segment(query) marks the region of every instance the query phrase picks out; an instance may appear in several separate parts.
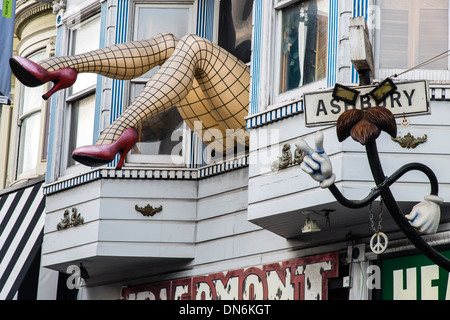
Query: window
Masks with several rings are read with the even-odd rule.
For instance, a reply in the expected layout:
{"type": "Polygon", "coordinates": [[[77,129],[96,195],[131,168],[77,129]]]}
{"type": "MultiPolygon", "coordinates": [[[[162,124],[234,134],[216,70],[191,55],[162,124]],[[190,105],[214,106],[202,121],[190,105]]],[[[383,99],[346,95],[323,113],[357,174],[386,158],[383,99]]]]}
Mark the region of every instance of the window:
{"type": "MultiPolygon", "coordinates": [[[[43,101],[41,97],[43,93],[43,86],[33,87],[27,87],[20,84],[20,96],[18,120],[19,130],[19,135],[17,167],[17,177],[26,172],[36,169],[42,155],[47,153],[45,152],[40,152],[41,142],[41,117],[43,101]]],[[[28,56],[27,58],[35,62],[42,60],[46,57],[45,51],[41,51],[28,56]]]]}
{"type": "Polygon", "coordinates": [[[253,0],[221,0],[220,3],[218,41],[218,45],[225,49],[245,63],[249,63],[251,54],[252,21],[253,0]]]}
{"type": "MultiPolygon", "coordinates": [[[[183,152],[187,137],[186,133],[187,128],[179,113],[175,107],[154,117],[149,118],[137,128],[138,134],[138,141],[135,148],[130,152],[127,161],[141,163],[174,163],[179,164],[183,163],[183,152]]],[[[167,32],[174,34],[175,37],[180,38],[192,32],[192,24],[193,6],[188,4],[136,4],[134,15],[134,27],[132,40],[140,40],[150,38],[160,33],[167,32]]],[[[157,71],[158,67],[156,67],[138,78],[131,80],[130,97],[130,103],[136,98],[152,75],[157,71]]]]}
{"type": "MultiPolygon", "coordinates": [[[[93,134],[95,111],[95,89],[97,81],[97,75],[92,73],[79,73],[76,81],[68,90],[68,96],[66,100],[68,103],[68,110],[67,115],[69,124],[67,130],[68,150],[66,158],[66,166],[71,167],[77,163],[71,157],[73,151],[80,146],[93,144],[93,134]]],[[[90,51],[98,48],[100,39],[100,18],[98,15],[81,23],[70,31],[70,54],[73,55],[90,51]]]]}
{"type": "MultiPolygon", "coordinates": [[[[448,31],[449,27],[448,9],[449,5],[448,0],[399,0],[393,1],[383,0],[379,0],[380,14],[379,51],[379,68],[402,69],[407,69],[415,66],[449,49],[448,31]]],[[[423,69],[448,70],[448,57],[424,66],[423,69]]]]}
{"type": "Polygon", "coordinates": [[[274,7],[279,10],[277,17],[279,25],[279,53],[278,55],[280,63],[278,77],[278,92],[283,93],[313,83],[326,77],[328,33],[328,1],[322,0],[312,0],[308,1],[297,1],[286,7],[286,1],[282,1],[279,5],[274,7]]]}

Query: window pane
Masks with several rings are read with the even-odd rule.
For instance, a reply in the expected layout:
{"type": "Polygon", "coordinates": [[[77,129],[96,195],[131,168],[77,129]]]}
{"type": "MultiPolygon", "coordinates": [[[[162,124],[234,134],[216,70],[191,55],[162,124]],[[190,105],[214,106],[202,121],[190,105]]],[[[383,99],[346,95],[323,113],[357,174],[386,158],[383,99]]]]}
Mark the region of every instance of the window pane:
{"type": "Polygon", "coordinates": [[[246,63],[250,62],[252,27],[252,16],[253,0],[222,0],[220,3],[218,44],[241,60],[246,63]]]}
{"type": "Polygon", "coordinates": [[[282,10],[282,35],[281,52],[282,56],[281,67],[281,86],[280,91],[285,92],[316,81],[322,79],[326,76],[327,44],[328,18],[328,1],[322,0],[313,0],[295,4],[282,10]]]}
{"type": "Polygon", "coordinates": [[[380,57],[381,55],[380,67],[385,68],[393,67],[398,68],[407,68],[408,64],[408,36],[409,32],[408,27],[408,10],[401,9],[401,7],[394,9],[387,9],[383,8],[381,11],[381,36],[380,57]]]}
{"type": "Polygon", "coordinates": [[[48,137],[49,133],[50,115],[50,106],[49,99],[46,106],[45,115],[45,121],[43,142],[42,159],[45,160],[47,159],[48,153],[48,137]]]}
{"type": "MultiPolygon", "coordinates": [[[[90,51],[98,49],[100,40],[100,17],[98,16],[85,23],[80,25],[80,27],[72,31],[72,38],[71,42],[72,48],[71,54],[73,55],[90,51]]],[[[73,94],[79,92],[96,84],[97,79],[97,75],[93,73],[81,73],[77,75],[77,79],[71,88],[71,93],[73,94]]]]}
{"type": "MultiPolygon", "coordinates": [[[[418,47],[419,52],[418,63],[421,63],[439,54],[448,50],[448,32],[445,31],[448,30],[448,1],[443,1],[447,7],[442,9],[424,8],[420,10],[419,46],[418,47]]],[[[432,69],[447,69],[448,66],[447,59],[442,59],[425,66],[425,68],[432,69]]]]}
{"type": "Polygon", "coordinates": [[[37,164],[38,158],[39,143],[40,131],[40,125],[41,113],[37,112],[24,119],[23,120],[21,125],[20,134],[19,156],[18,161],[18,166],[17,170],[18,174],[20,174],[29,170],[35,169],[37,164]]]}
{"type": "Polygon", "coordinates": [[[167,111],[160,114],[149,119],[139,126],[138,133],[140,140],[136,145],[137,148],[133,149],[132,154],[165,155],[171,155],[174,148],[182,141],[182,127],[183,121],[176,108],[172,108],[167,111]]]}
{"type": "MultiPolygon", "coordinates": [[[[41,115],[40,111],[42,103],[43,86],[33,87],[28,87],[21,85],[20,90],[19,121],[20,125],[19,146],[19,150],[17,162],[17,174],[19,175],[27,171],[35,169],[38,162],[39,146],[41,137],[40,136],[41,115]]],[[[31,61],[36,62],[45,58],[45,52],[42,51],[26,57],[31,61]]]]}
{"type": "MultiPolygon", "coordinates": [[[[180,134],[176,135],[175,130],[182,128],[183,120],[176,108],[171,108],[171,109],[149,118],[137,127],[138,135],[138,142],[135,147],[131,152],[131,154],[160,155],[170,155],[175,146],[180,143],[179,139],[180,134]]],[[[134,84],[132,90],[132,96],[136,96],[141,91],[145,84],[134,84]]]]}
{"type": "MultiPolygon", "coordinates": [[[[150,38],[160,33],[167,32],[171,33],[179,39],[190,32],[190,19],[191,7],[177,5],[164,7],[140,5],[136,7],[136,24],[134,32],[134,40],[140,40],[150,38]]],[[[175,130],[182,127],[183,121],[175,107],[163,113],[148,119],[137,128],[139,137],[136,146],[131,153],[134,154],[157,155],[170,155],[174,147],[181,142],[177,138],[173,141],[172,136],[175,130]]],[[[133,83],[130,96],[132,102],[144,87],[144,83],[133,83]]],[[[142,78],[147,79],[157,71],[158,66],[145,74],[142,78]]]]}
{"type": "MultiPolygon", "coordinates": [[[[189,33],[189,17],[190,11],[188,7],[178,7],[168,8],[154,7],[138,6],[136,17],[137,24],[135,31],[134,40],[141,40],[148,39],[160,33],[172,33],[178,39],[189,33]],[[173,23],[175,21],[178,23],[173,23]]],[[[157,71],[159,67],[155,67],[142,76],[145,78],[149,78],[157,71]]]]}
{"type": "Polygon", "coordinates": [[[137,15],[138,23],[137,33],[135,35],[135,39],[140,40],[147,39],[160,33],[168,32],[173,33],[175,37],[180,38],[189,32],[189,13],[190,11],[188,7],[175,7],[171,8],[149,7],[139,7],[137,15]]]}
{"type": "MultiPolygon", "coordinates": [[[[31,111],[35,109],[40,109],[42,102],[43,86],[33,87],[28,87],[21,85],[21,97],[20,95],[21,103],[19,115],[19,118],[31,111]]],[[[37,62],[45,58],[45,52],[41,52],[34,54],[27,57],[30,61],[37,62]]]]}
{"type": "Polygon", "coordinates": [[[91,145],[93,141],[94,113],[95,109],[95,94],[94,94],[73,103],[71,109],[70,137],[69,142],[69,147],[68,166],[72,166],[76,162],[72,159],[71,155],[75,149],[81,146],[87,145],[91,145]]]}
{"type": "MultiPolygon", "coordinates": [[[[395,1],[381,0],[381,13],[380,17],[381,21],[380,42],[380,68],[392,68],[405,69],[413,67],[435,56],[448,50],[448,0],[401,0],[395,1]]],[[[423,66],[422,68],[447,70],[448,66],[448,59],[441,59],[434,63],[423,66]]]]}
{"type": "Polygon", "coordinates": [[[22,99],[19,118],[31,111],[35,109],[41,109],[42,99],[43,90],[42,86],[36,87],[26,87],[22,85],[21,88],[21,96],[20,98],[22,99]]]}

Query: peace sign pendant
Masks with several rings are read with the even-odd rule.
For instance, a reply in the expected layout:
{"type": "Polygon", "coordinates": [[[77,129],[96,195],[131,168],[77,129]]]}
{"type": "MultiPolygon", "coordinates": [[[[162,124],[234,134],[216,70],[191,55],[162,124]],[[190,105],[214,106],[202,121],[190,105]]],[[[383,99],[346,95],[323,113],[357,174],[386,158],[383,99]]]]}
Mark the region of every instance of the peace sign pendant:
{"type": "Polygon", "coordinates": [[[370,247],[373,253],[378,254],[379,254],[383,253],[386,249],[388,245],[388,237],[383,232],[379,231],[373,235],[370,241],[370,247]]]}

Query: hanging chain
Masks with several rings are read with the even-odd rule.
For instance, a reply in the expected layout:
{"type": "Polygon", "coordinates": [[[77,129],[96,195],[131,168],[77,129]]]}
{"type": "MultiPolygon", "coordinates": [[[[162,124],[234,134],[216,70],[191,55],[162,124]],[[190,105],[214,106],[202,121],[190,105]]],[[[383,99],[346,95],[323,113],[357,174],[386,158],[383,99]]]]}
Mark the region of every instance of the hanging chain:
{"type": "MultiPolygon", "coordinates": [[[[371,229],[375,232],[371,238],[369,243],[371,249],[373,253],[378,254],[382,254],[386,250],[389,241],[387,236],[381,230],[382,226],[383,214],[383,199],[381,196],[380,201],[378,216],[378,227],[376,230],[375,226],[374,217],[372,209],[372,201],[370,204],[370,215],[371,229]]],[[[379,185],[372,189],[372,193],[373,192],[378,189],[383,188],[387,185],[389,185],[389,179],[387,176],[386,179],[379,185]]]]}
{"type": "Polygon", "coordinates": [[[380,206],[380,207],[378,215],[378,229],[375,228],[375,224],[374,219],[372,208],[372,203],[371,201],[369,209],[370,213],[370,221],[372,230],[376,233],[380,232],[382,227],[382,222],[383,216],[382,218],[383,210],[383,201],[381,197],[380,206]]]}

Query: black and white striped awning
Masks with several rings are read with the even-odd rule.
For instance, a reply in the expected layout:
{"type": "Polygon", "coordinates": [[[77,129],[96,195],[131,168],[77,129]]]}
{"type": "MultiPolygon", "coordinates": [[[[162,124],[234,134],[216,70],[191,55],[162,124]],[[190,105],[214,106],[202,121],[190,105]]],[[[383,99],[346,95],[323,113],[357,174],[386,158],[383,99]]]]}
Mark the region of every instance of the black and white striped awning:
{"type": "Polygon", "coordinates": [[[0,300],[6,300],[13,299],[33,260],[40,248],[43,238],[45,200],[42,189],[42,182],[5,194],[0,195],[0,300]]]}

